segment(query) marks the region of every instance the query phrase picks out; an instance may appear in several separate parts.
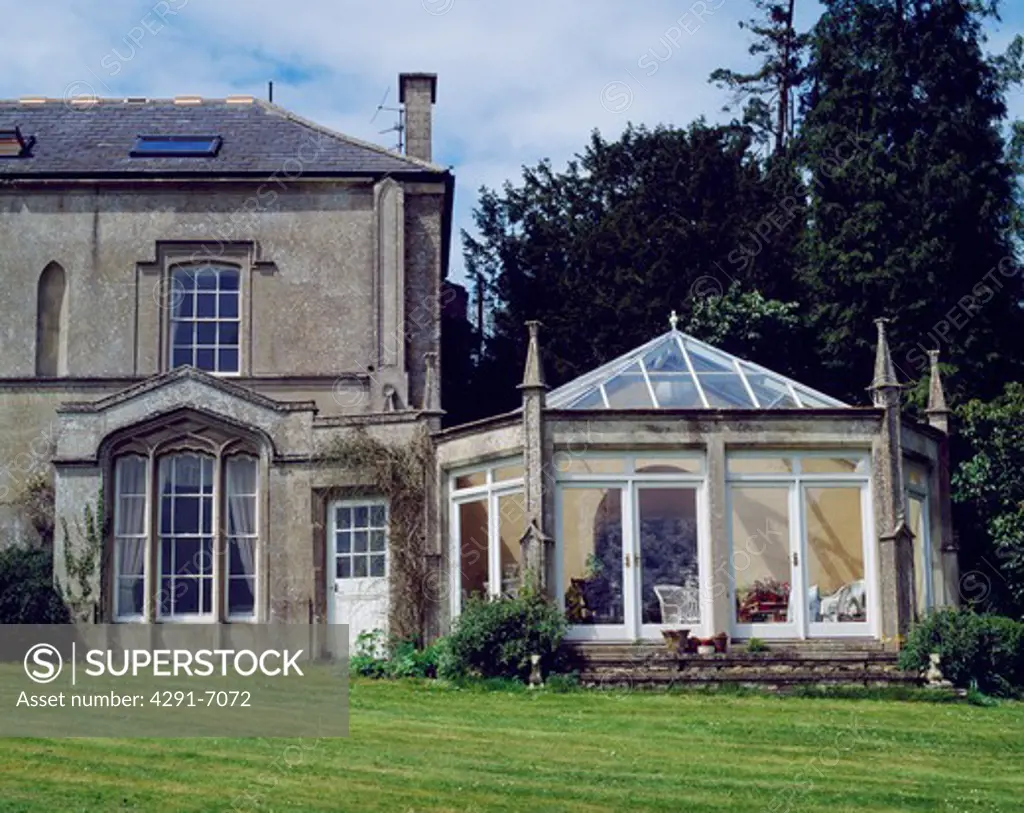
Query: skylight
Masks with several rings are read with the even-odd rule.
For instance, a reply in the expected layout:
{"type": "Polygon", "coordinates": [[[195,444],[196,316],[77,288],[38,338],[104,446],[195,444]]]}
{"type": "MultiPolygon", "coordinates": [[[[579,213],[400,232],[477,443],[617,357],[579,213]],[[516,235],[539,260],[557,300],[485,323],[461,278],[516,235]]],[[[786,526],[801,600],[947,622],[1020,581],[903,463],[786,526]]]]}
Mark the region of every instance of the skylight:
{"type": "Polygon", "coordinates": [[[35,141],[35,137],[25,138],[18,126],[11,129],[0,129],[0,157],[22,157],[28,155],[35,141]]]}
{"type": "Polygon", "coordinates": [[[761,409],[844,408],[846,404],[750,362],[743,361],[674,329],[639,348],[557,389],[548,396],[547,403],[550,408],[582,410],[609,409],[761,409]]]}
{"type": "Polygon", "coordinates": [[[210,135],[139,135],[130,154],[133,157],[212,157],[217,155],[222,143],[222,136],[210,135]]]}

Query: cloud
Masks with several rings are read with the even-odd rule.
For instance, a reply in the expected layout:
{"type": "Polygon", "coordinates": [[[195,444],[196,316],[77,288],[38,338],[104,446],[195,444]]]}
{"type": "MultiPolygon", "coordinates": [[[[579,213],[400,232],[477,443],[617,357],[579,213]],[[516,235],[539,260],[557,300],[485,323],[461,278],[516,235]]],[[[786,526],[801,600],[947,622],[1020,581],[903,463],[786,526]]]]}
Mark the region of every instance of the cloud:
{"type": "MultiPolygon", "coordinates": [[[[38,0],[5,11],[5,67],[0,96],[40,94],[59,97],[76,81],[80,91],[115,96],[266,94],[266,80],[275,80],[275,101],[304,116],[365,139],[391,146],[395,135],[379,133],[393,122],[393,114],[384,113],[371,123],[373,112],[389,85],[392,105],[397,102],[396,76],[403,71],[434,71],[440,74],[435,129],[435,161],[455,166],[458,182],[456,228],[469,227],[478,187],[518,178],[520,167],[548,156],[559,166],[585,145],[594,127],[613,139],[629,122],[685,124],[701,115],[720,121],[727,95],[707,84],[708,73],[721,65],[742,69],[750,64],[747,35],[736,24],[754,10],[746,0],[656,0],[627,4],[617,0],[517,0],[381,0],[371,3],[352,0],[108,0],[101,4],[63,0],[38,0]]],[[[455,252],[453,273],[460,276],[461,257],[455,252]]],[[[1008,20],[993,37],[1001,41],[1008,20]]]]}

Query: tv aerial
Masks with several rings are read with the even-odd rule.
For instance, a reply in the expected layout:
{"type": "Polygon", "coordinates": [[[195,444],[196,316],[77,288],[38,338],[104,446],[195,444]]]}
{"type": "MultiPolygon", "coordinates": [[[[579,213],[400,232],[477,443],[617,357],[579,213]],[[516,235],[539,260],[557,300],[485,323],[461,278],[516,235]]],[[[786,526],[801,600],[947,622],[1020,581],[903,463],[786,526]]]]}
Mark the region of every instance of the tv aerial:
{"type": "Polygon", "coordinates": [[[396,114],[396,122],[391,126],[382,130],[378,130],[379,134],[397,133],[397,142],[396,149],[400,154],[404,148],[404,136],[405,128],[404,109],[400,107],[387,106],[387,102],[389,98],[391,89],[389,85],[386,91],[380,102],[377,106],[370,122],[372,124],[376,121],[381,112],[391,112],[396,114]]]}

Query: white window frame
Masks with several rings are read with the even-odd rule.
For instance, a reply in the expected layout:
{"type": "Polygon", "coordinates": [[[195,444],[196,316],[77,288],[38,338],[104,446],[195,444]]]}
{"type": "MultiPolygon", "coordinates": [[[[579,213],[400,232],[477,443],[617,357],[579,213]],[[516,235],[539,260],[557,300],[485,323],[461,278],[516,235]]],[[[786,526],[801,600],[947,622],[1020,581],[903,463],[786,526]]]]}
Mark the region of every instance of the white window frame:
{"type": "MultiPolygon", "coordinates": [[[[935,570],[932,547],[933,541],[931,514],[930,470],[925,464],[918,464],[914,466],[924,472],[924,482],[920,484],[912,483],[909,470],[911,465],[905,460],[904,465],[904,474],[906,506],[909,520],[909,503],[912,498],[921,501],[922,525],[924,537],[921,543],[925,565],[925,597],[924,606],[926,614],[936,607],[936,591],[934,582],[935,570]]],[[[914,564],[915,569],[919,564],[916,560],[914,564]]],[[[913,611],[917,612],[916,605],[913,611]]]]}
{"type": "MultiPolygon", "coordinates": [[[[390,504],[385,498],[352,498],[332,501],[328,506],[330,539],[329,550],[332,560],[328,569],[329,587],[337,581],[349,581],[365,578],[390,578],[390,504]],[[351,549],[347,554],[339,554],[337,544],[339,528],[337,522],[337,509],[342,508],[353,509],[367,507],[368,524],[373,508],[381,507],[384,511],[383,526],[367,525],[363,529],[368,532],[367,551],[358,553],[351,549]],[[384,574],[380,576],[370,576],[370,558],[380,552],[371,550],[369,534],[375,530],[384,530],[384,574]],[[367,563],[367,575],[342,577],[337,575],[337,563],[340,555],[347,556],[354,566],[354,556],[363,556],[367,563]]],[[[353,525],[349,530],[353,532],[358,529],[353,525]]]]}
{"type": "Polygon", "coordinates": [[[699,623],[691,626],[691,634],[706,638],[711,634],[712,562],[706,455],[704,451],[690,448],[677,450],[629,451],[602,451],[571,455],[576,459],[592,460],[613,459],[623,461],[622,473],[571,473],[555,471],[555,578],[558,606],[564,614],[565,598],[562,589],[564,578],[564,555],[561,529],[563,517],[563,492],[564,488],[621,489],[622,499],[624,623],[620,625],[571,625],[567,635],[568,640],[619,640],[660,639],[662,629],[673,625],[643,624],[639,599],[642,588],[641,569],[632,563],[641,560],[637,490],[647,487],[675,487],[696,489],[697,533],[697,557],[700,617],[699,623]],[[636,472],[636,460],[660,459],[670,460],[687,459],[701,463],[697,472],[636,472]]]}
{"type": "Polygon", "coordinates": [[[261,595],[260,578],[260,562],[259,558],[261,517],[260,462],[257,456],[249,454],[235,454],[218,461],[222,471],[223,495],[221,502],[223,506],[224,522],[222,523],[224,574],[223,581],[223,604],[225,617],[232,622],[256,622],[261,595]],[[248,535],[230,534],[229,498],[233,496],[228,489],[227,468],[231,460],[243,459],[251,461],[255,467],[254,494],[233,495],[238,496],[252,497],[254,502],[254,532],[248,535]],[[232,579],[248,578],[243,576],[232,576],[230,558],[230,542],[232,538],[247,538],[253,540],[253,610],[248,613],[232,612],[230,602],[230,584],[232,579]]]}
{"type": "Polygon", "coordinates": [[[874,519],[872,501],[872,459],[870,450],[848,448],[803,450],[790,448],[773,450],[745,450],[727,451],[725,480],[727,521],[727,542],[729,554],[729,623],[732,636],[743,638],[753,636],[765,638],[795,636],[800,639],[815,637],[878,637],[881,629],[876,548],[873,539],[874,519]],[[736,610],[732,510],[732,489],[734,485],[745,487],[789,487],[789,550],[799,552],[800,565],[794,570],[791,566],[790,600],[794,610],[792,621],[781,624],[739,624],[736,610]],[[860,489],[867,620],[863,622],[811,622],[807,617],[806,565],[808,542],[805,518],[805,489],[809,487],[840,488],[854,486],[860,489]],[[739,459],[782,459],[790,459],[792,471],[775,473],[733,473],[729,471],[729,461],[739,459]],[[861,472],[804,472],[801,460],[815,458],[839,458],[856,460],[864,466],[861,472]],[[802,598],[793,604],[793,595],[802,598]]]}
{"type": "Polygon", "coordinates": [[[495,470],[523,465],[523,458],[504,458],[499,460],[456,468],[450,471],[448,479],[449,531],[449,585],[451,617],[456,618],[461,614],[462,604],[461,537],[461,513],[459,509],[463,504],[482,501],[487,504],[488,537],[487,541],[488,563],[488,595],[495,598],[502,593],[502,579],[500,557],[500,500],[504,497],[524,494],[526,476],[502,480],[495,480],[495,470]],[[479,486],[456,488],[458,477],[485,471],[485,483],[479,486]]]}
{"type": "MultiPolygon", "coordinates": [[[[155,454],[129,450],[117,455],[113,461],[112,474],[114,478],[113,527],[113,620],[119,623],[145,622],[174,624],[235,623],[255,623],[261,618],[263,537],[262,526],[263,475],[260,455],[247,451],[232,451],[222,454],[203,449],[180,446],[155,454]],[[202,457],[213,460],[213,482],[211,532],[212,544],[212,571],[210,577],[190,577],[211,580],[211,613],[162,613],[160,600],[163,576],[161,517],[163,496],[160,489],[160,464],[162,460],[184,455],[202,457]],[[144,593],[143,614],[124,614],[120,613],[118,588],[121,578],[118,552],[118,533],[121,523],[118,478],[119,461],[130,456],[146,460],[146,480],[144,593]],[[254,539],[253,610],[247,614],[230,612],[228,585],[230,576],[226,467],[230,459],[250,459],[256,467],[254,534],[249,537],[254,539]]],[[[194,538],[204,538],[201,533],[194,538]]]]}
{"type": "MultiPolygon", "coordinates": [[[[149,532],[151,512],[151,485],[152,481],[151,462],[148,456],[135,453],[121,455],[114,463],[114,512],[113,591],[114,619],[119,622],[141,622],[145,620],[146,606],[152,590],[151,571],[149,564],[149,532]],[[144,467],[144,494],[143,533],[139,535],[123,535],[120,529],[122,518],[120,509],[122,496],[121,485],[121,460],[140,459],[144,467]],[[120,541],[127,538],[142,539],[144,553],[143,562],[143,605],[140,613],[123,613],[120,606],[120,587],[122,576],[120,569],[120,541]]],[[[134,575],[123,578],[138,578],[134,575]]]]}
{"type": "Polygon", "coordinates": [[[243,356],[242,316],[244,275],[242,265],[222,260],[178,262],[171,265],[169,272],[168,333],[167,351],[168,369],[175,369],[175,329],[177,324],[188,323],[193,324],[193,339],[190,346],[192,366],[217,377],[240,377],[245,367],[243,356]],[[217,316],[211,317],[199,317],[197,307],[198,287],[194,287],[183,293],[176,283],[178,273],[192,274],[194,281],[196,272],[205,269],[217,270],[217,286],[209,291],[215,296],[217,316]],[[236,317],[220,317],[220,295],[229,292],[221,289],[221,271],[229,271],[236,274],[238,283],[234,293],[236,297],[237,313],[236,317]],[[221,345],[219,335],[219,325],[234,323],[237,329],[236,345],[221,345]],[[193,311],[190,317],[179,318],[174,316],[177,303],[184,296],[193,296],[193,311]],[[235,370],[218,370],[221,349],[235,351],[237,366],[235,370]],[[214,324],[215,336],[213,344],[198,342],[198,325],[202,324],[214,324]],[[213,351],[215,369],[198,368],[197,357],[200,349],[213,351]]]}

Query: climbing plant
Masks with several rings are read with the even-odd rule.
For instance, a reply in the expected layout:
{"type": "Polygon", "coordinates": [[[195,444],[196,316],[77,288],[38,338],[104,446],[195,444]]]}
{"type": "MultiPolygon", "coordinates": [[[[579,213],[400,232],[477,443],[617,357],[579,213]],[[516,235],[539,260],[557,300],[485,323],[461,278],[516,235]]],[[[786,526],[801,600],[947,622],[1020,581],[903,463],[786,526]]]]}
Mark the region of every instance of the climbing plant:
{"type": "Polygon", "coordinates": [[[389,506],[389,534],[390,628],[392,638],[422,643],[428,609],[433,599],[426,528],[427,494],[427,479],[433,459],[432,441],[426,431],[421,429],[408,443],[386,444],[361,429],[336,441],[325,455],[326,461],[358,472],[366,478],[366,486],[387,499],[389,506]]]}
{"type": "Polygon", "coordinates": [[[75,621],[89,621],[92,610],[98,598],[95,587],[95,577],[107,528],[102,487],[94,505],[85,505],[81,517],[76,517],[71,527],[65,517],[60,518],[63,538],[66,580],[63,586],[64,596],[75,621]]]}

